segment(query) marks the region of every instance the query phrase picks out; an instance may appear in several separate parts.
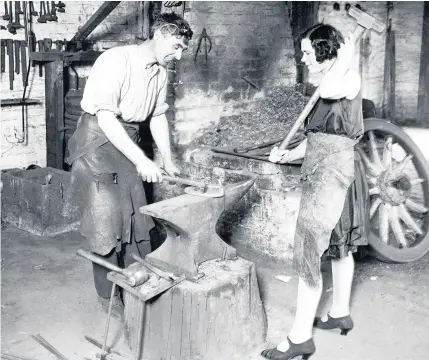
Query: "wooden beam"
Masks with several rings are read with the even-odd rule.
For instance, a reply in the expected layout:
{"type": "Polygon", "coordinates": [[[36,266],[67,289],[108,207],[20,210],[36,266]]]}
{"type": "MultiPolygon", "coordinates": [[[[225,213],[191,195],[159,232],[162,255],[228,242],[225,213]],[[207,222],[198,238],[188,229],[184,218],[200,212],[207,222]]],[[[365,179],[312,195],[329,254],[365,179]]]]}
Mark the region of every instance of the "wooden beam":
{"type": "Polygon", "coordinates": [[[85,40],[89,35],[108,15],[119,5],[120,1],[105,1],[100,7],[82,27],[78,31],[70,41],[70,42],[74,42],[81,41],[85,40]]]}
{"type": "Polygon", "coordinates": [[[43,62],[58,61],[67,61],[71,62],[84,61],[95,61],[103,52],[89,50],[88,51],[70,52],[30,52],[30,60],[33,61],[43,62]]]}
{"type": "Polygon", "coordinates": [[[429,2],[424,2],[423,22],[422,37],[421,55],[420,68],[419,85],[418,98],[418,118],[420,124],[429,124],[429,2]]]}
{"type": "Polygon", "coordinates": [[[64,76],[63,72],[64,66],[63,61],[52,61],[45,64],[45,97],[46,119],[46,135],[47,157],[47,166],[59,169],[63,169],[64,159],[64,131],[62,130],[64,127],[64,76]]]}

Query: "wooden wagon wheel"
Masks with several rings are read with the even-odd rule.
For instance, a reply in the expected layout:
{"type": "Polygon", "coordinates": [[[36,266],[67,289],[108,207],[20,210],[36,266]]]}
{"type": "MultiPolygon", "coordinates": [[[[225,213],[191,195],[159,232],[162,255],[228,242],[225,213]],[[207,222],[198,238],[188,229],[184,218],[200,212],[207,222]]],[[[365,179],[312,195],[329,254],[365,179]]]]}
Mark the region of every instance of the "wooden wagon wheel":
{"type": "Polygon", "coordinates": [[[429,251],[429,167],[422,153],[408,135],[403,132],[400,128],[384,120],[373,118],[365,119],[365,133],[358,150],[361,156],[365,166],[371,204],[370,209],[370,235],[369,242],[374,251],[377,258],[383,261],[402,263],[417,260],[429,251]]]}

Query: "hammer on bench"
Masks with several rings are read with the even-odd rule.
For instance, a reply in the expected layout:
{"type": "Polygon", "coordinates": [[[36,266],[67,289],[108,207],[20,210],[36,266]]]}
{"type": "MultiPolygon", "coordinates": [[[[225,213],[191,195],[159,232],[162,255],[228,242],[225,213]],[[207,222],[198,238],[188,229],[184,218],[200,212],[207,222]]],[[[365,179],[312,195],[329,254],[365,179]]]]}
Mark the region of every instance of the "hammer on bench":
{"type": "Polygon", "coordinates": [[[102,258],[82,249],[78,249],[76,254],[89,260],[97,264],[105,267],[110,270],[117,272],[125,278],[123,281],[129,286],[134,287],[141,285],[146,282],[150,278],[146,271],[142,269],[136,270],[122,269],[116,266],[102,258]]]}
{"type": "MultiPolygon", "coordinates": [[[[374,30],[380,34],[384,31],[385,25],[370,15],[355,7],[356,6],[351,6],[348,12],[348,15],[356,20],[357,24],[353,34],[354,39],[359,39],[363,33],[367,30],[374,30]]],[[[320,97],[320,91],[318,87],[304,108],[302,112],[282,142],[279,146],[279,150],[285,150],[288,146],[297,132],[308,116],[320,97]]],[[[270,160],[278,161],[281,159],[274,159],[270,155],[270,160]]]]}

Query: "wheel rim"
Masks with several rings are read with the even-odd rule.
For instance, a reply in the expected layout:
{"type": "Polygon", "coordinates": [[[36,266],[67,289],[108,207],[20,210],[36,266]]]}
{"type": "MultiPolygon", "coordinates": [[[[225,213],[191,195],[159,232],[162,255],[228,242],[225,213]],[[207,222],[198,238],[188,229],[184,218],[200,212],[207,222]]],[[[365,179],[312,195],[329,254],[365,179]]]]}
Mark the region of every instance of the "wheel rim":
{"type": "Polygon", "coordinates": [[[410,138],[399,128],[383,120],[375,119],[366,119],[365,124],[365,134],[359,145],[358,150],[364,163],[371,202],[370,211],[370,244],[382,260],[398,262],[406,262],[416,260],[425,254],[429,249],[429,173],[428,166],[421,152],[410,138]]]}

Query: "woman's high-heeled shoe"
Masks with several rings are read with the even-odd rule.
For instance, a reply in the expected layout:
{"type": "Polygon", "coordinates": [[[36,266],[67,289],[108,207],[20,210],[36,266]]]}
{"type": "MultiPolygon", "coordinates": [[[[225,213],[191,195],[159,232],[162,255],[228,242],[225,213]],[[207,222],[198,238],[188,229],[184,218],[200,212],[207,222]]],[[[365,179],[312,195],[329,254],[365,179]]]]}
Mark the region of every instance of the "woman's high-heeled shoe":
{"type": "Polygon", "coordinates": [[[322,321],[321,318],[315,318],[314,325],[317,328],[327,330],[337,329],[337,328],[341,330],[341,335],[347,336],[348,332],[352,330],[354,325],[352,319],[350,315],[344,316],[345,317],[334,318],[327,314],[328,318],[328,320],[326,321],[322,321]]]}
{"type": "Polygon", "coordinates": [[[298,356],[302,356],[302,360],[307,360],[314,354],[315,350],[315,346],[312,338],[311,338],[303,343],[297,344],[292,343],[288,337],[287,339],[289,343],[289,348],[286,352],[282,352],[276,349],[278,348],[267,349],[261,352],[261,355],[268,359],[275,360],[289,360],[293,358],[298,356]]]}

